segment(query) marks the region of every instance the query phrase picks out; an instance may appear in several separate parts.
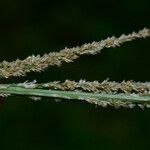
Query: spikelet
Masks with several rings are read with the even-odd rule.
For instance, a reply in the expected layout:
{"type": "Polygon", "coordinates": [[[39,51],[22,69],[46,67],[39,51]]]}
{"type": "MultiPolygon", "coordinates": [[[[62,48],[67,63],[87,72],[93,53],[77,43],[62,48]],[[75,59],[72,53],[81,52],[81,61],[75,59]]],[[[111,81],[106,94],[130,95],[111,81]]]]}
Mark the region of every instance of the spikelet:
{"type": "Polygon", "coordinates": [[[150,30],[145,28],[136,33],[134,32],[130,34],[126,35],[122,35],[118,38],[117,38],[114,36],[106,39],[99,42],[94,42],[87,44],[82,45],[81,47],[67,48],[64,49],[59,52],[52,52],[48,54],[46,54],[42,56],[39,55],[35,56],[34,55],[30,56],[23,60],[16,59],[18,60],[11,62],[4,61],[0,63],[0,77],[3,78],[7,78],[11,76],[25,76],[26,74],[27,73],[32,71],[36,72],[40,72],[42,71],[49,66],[59,66],[64,62],[68,63],[72,62],[79,57],[80,57],[80,55],[90,54],[94,55],[101,52],[102,49],[105,48],[115,47],[119,46],[125,42],[131,41],[135,39],[141,38],[145,38],[150,36],[150,30]]]}
{"type": "Polygon", "coordinates": [[[7,94],[9,90],[11,94],[17,94],[16,89],[21,88],[18,92],[27,90],[27,93],[33,91],[33,96],[29,96],[30,99],[37,101],[37,100],[41,100],[41,96],[47,96],[52,97],[58,99],[58,98],[67,99],[69,100],[74,99],[88,102],[89,103],[104,107],[111,106],[117,108],[123,107],[126,108],[133,108],[137,106],[141,108],[142,109],[146,108],[150,108],[150,83],[148,82],[143,83],[139,82],[129,81],[124,81],[120,83],[111,81],[105,80],[101,83],[97,81],[90,82],[85,80],[81,80],[78,82],[67,80],[64,82],[57,81],[46,83],[44,83],[38,84],[35,79],[32,83],[27,81],[23,83],[13,84],[0,84],[0,91],[2,92],[0,96],[3,97],[10,96],[7,94]],[[39,92],[43,94],[39,97],[39,92]],[[48,95],[44,95],[44,94],[45,93],[49,93],[48,95]],[[5,93],[6,91],[6,94],[2,94],[5,93]]]}
{"type": "Polygon", "coordinates": [[[35,80],[32,82],[28,82],[20,83],[16,84],[16,86],[26,88],[40,88],[56,90],[69,91],[79,91],[95,93],[105,93],[109,94],[113,93],[114,94],[119,93],[130,94],[134,93],[135,94],[141,94],[150,95],[150,82],[146,82],[144,83],[140,82],[128,81],[123,81],[120,83],[113,81],[108,81],[108,79],[100,83],[101,82],[95,81],[91,82],[84,80],[79,80],[79,82],[72,81],[70,80],[66,80],[63,82],[57,81],[46,83],[37,84],[35,80]]]}

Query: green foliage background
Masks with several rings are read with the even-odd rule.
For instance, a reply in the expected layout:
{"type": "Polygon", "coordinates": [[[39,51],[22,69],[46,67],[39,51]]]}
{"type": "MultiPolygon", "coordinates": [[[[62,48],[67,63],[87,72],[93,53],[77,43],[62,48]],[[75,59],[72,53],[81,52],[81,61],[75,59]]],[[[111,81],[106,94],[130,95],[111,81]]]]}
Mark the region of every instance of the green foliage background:
{"type": "MultiPolygon", "coordinates": [[[[149,116],[150,114],[150,109],[146,109],[142,110],[138,108],[131,110],[122,108],[118,110],[111,108],[106,109],[82,102],[64,101],[57,103],[52,99],[46,97],[41,101],[35,102],[25,97],[8,97],[0,107],[0,150],[14,149],[19,150],[28,149],[45,150],[50,149],[54,150],[81,149],[135,149],[147,149],[149,146],[150,122],[149,116]]],[[[38,0],[1,0],[0,5],[0,61],[6,60],[11,61],[20,58],[22,59],[32,54],[43,54],[52,51],[58,51],[66,47],[72,47],[86,43],[103,39],[113,35],[119,36],[123,33],[129,33],[133,31],[137,31],[145,27],[150,27],[150,0],[119,0],[88,0],[72,1],[68,0],[62,1],[38,0]]],[[[101,54],[94,56],[84,56],[70,64],[65,64],[61,67],[52,67],[42,74],[36,73],[30,73],[27,77],[19,78],[11,78],[7,80],[0,80],[1,83],[23,82],[27,80],[31,81],[35,79],[39,82],[44,82],[58,80],[64,81],[66,79],[74,80],[85,79],[90,81],[97,80],[101,82],[108,77],[112,80],[119,81],[125,80],[146,81],[150,81],[150,39],[138,40],[132,42],[126,43],[122,46],[118,48],[104,49],[101,54]]]]}

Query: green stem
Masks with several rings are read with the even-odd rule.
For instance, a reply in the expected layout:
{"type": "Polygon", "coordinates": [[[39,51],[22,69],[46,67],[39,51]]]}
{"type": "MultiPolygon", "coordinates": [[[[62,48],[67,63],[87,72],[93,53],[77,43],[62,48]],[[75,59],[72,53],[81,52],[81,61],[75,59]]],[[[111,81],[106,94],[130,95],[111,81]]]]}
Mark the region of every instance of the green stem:
{"type": "Polygon", "coordinates": [[[150,101],[150,96],[146,95],[132,94],[126,95],[128,94],[112,94],[94,93],[89,93],[77,91],[63,91],[55,90],[37,89],[31,89],[19,87],[8,87],[3,85],[3,88],[1,85],[0,89],[0,93],[7,94],[21,95],[32,96],[49,97],[57,98],[68,99],[84,100],[95,99],[99,101],[108,101],[108,102],[112,100],[117,100],[125,102],[125,101],[130,102],[145,103],[149,103],[150,101]]]}

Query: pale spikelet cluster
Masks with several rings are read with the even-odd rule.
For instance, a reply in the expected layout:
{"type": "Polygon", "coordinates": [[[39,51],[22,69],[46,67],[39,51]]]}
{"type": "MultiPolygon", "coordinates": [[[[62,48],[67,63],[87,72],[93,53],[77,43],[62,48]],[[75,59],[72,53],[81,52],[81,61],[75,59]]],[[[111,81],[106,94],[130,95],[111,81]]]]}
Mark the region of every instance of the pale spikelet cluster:
{"type": "MultiPolygon", "coordinates": [[[[140,83],[142,82],[126,81],[122,81],[121,83],[108,81],[109,80],[105,80],[102,82],[101,83],[97,81],[90,82],[85,80],[81,80],[78,82],[67,80],[64,82],[57,81],[46,83],[37,84],[35,80],[32,82],[26,82],[17,84],[17,86],[25,88],[42,88],[59,90],[68,91],[77,91],[95,93],[101,93],[114,94],[118,94],[123,93],[128,95],[132,94],[136,94],[150,95],[150,82],[140,83]]],[[[138,107],[142,109],[146,108],[150,108],[150,103],[138,103],[127,101],[123,101],[111,99],[107,100],[101,100],[94,98],[90,98],[92,97],[86,98],[86,99],[81,96],[77,99],[99,106],[105,107],[105,108],[109,106],[114,107],[117,109],[122,107],[124,108],[128,108],[132,109],[133,108],[138,107]]],[[[65,97],[68,99],[68,98],[71,99],[69,97],[65,97]]]]}
{"type": "Polygon", "coordinates": [[[101,106],[105,108],[109,106],[113,107],[117,109],[124,107],[122,108],[128,108],[132,109],[133,108],[138,107],[142,109],[146,108],[150,108],[150,103],[141,103],[143,104],[130,102],[125,101],[115,100],[101,101],[96,99],[92,99],[91,98],[84,100],[89,103],[94,104],[98,106],[101,106]]]}
{"type": "Polygon", "coordinates": [[[102,82],[101,83],[97,81],[90,82],[85,80],[79,80],[79,82],[77,82],[69,80],[65,80],[65,82],[56,81],[47,83],[36,84],[36,81],[30,82],[26,82],[17,84],[17,86],[27,88],[42,88],[59,90],[67,91],[65,90],[72,91],[82,91],[87,92],[102,93],[104,92],[109,94],[111,93],[115,94],[118,93],[123,93],[128,94],[135,93],[141,94],[150,95],[150,82],[140,83],[142,82],[127,81],[123,81],[120,83],[113,81],[114,82],[106,80],[105,80],[102,82]]]}
{"type": "Polygon", "coordinates": [[[119,46],[125,42],[140,38],[145,38],[150,36],[150,30],[145,28],[136,33],[134,32],[130,34],[126,35],[122,35],[118,38],[117,38],[114,36],[106,39],[99,42],[95,42],[87,44],[82,45],[81,47],[67,48],[64,49],[59,52],[54,52],[40,56],[41,55],[35,56],[33,55],[26,58],[27,59],[21,60],[17,59],[16,61],[10,62],[4,61],[0,63],[0,77],[7,78],[11,76],[25,76],[27,72],[35,71],[36,72],[40,72],[49,66],[59,66],[64,62],[68,63],[71,62],[72,62],[79,57],[80,57],[80,55],[90,54],[94,55],[95,54],[100,53],[103,48],[107,48],[119,46]]]}
{"type": "Polygon", "coordinates": [[[4,97],[3,98],[10,96],[10,94],[6,94],[0,93],[0,97],[4,97]]]}
{"type": "MultiPolygon", "coordinates": [[[[51,94],[52,97],[56,98],[69,99],[67,100],[75,99],[70,95],[72,94],[67,94],[67,91],[70,92],[72,91],[79,95],[75,98],[78,100],[85,101],[89,103],[104,107],[111,106],[117,108],[123,107],[126,108],[133,108],[138,106],[142,109],[146,108],[150,108],[150,101],[149,103],[150,98],[148,98],[150,95],[150,82],[141,83],[141,82],[128,81],[126,82],[124,81],[120,83],[116,82],[112,82],[107,80],[105,80],[101,83],[97,81],[90,82],[85,80],[81,80],[78,82],[67,80],[64,82],[57,81],[46,83],[37,84],[35,79],[33,82],[27,82],[15,84],[0,84],[0,89],[7,91],[7,89],[14,88],[14,89],[20,87],[18,88],[31,89],[38,89],[50,91],[57,91],[57,95],[56,93],[51,94]],[[65,91],[66,95],[61,96],[61,92],[59,96],[59,91],[65,91]],[[127,97],[130,96],[130,99],[128,98],[127,97]],[[126,100],[124,99],[125,97],[126,96],[126,100]],[[135,96],[136,100],[134,98],[135,96]],[[141,97],[144,96],[143,98],[141,97]]],[[[37,100],[41,100],[41,96],[29,96],[30,99],[37,101],[37,100]]],[[[1,94],[0,96],[3,97],[8,96],[8,94],[1,94]]]]}

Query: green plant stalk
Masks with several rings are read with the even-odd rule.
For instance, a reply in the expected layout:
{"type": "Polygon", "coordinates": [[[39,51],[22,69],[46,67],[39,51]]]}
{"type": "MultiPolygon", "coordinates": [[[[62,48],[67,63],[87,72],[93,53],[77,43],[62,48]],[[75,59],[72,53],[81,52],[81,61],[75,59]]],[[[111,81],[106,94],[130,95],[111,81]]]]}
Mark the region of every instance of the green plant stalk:
{"type": "Polygon", "coordinates": [[[65,99],[80,100],[90,100],[95,99],[99,101],[108,101],[108,102],[113,100],[117,100],[125,102],[125,101],[129,102],[142,103],[150,103],[150,96],[146,95],[134,94],[128,94],[130,95],[124,94],[112,94],[94,93],[89,93],[77,91],[63,91],[55,90],[37,89],[30,89],[19,87],[12,87],[2,86],[4,87],[0,87],[0,93],[5,94],[12,94],[17,95],[32,96],[49,97],[65,99]]]}

